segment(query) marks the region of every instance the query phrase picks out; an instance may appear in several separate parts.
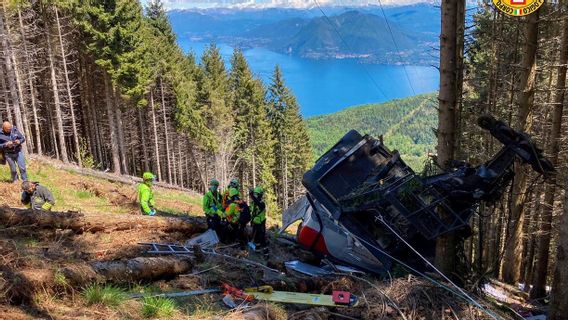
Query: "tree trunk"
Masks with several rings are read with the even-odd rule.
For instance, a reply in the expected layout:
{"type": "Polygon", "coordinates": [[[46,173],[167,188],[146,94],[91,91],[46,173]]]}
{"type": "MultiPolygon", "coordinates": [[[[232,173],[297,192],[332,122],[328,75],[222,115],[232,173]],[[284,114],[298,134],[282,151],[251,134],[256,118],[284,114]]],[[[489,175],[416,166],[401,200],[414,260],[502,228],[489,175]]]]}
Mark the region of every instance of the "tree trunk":
{"type": "Polygon", "coordinates": [[[563,206],[563,212],[559,219],[559,233],[558,246],[556,254],[556,266],[554,276],[554,280],[552,283],[552,289],[549,316],[549,320],[561,320],[566,319],[566,315],[568,315],[568,285],[566,285],[568,282],[568,176],[565,182],[565,196],[563,206]]]}
{"type": "Polygon", "coordinates": [[[67,96],[69,108],[71,114],[72,128],[74,147],[76,154],[77,159],[79,166],[82,166],[81,152],[80,151],[79,134],[77,126],[73,96],[69,77],[69,73],[67,63],[67,54],[63,42],[63,38],[61,30],[61,26],[57,6],[53,5],[55,13],[58,36],[59,44],[61,53],[66,89],[67,96]]]}
{"type": "Polygon", "coordinates": [[[45,32],[46,36],[50,72],[51,76],[51,84],[53,93],[55,113],[57,128],[57,132],[59,143],[59,151],[61,160],[65,163],[69,163],[69,158],[67,152],[65,140],[63,121],[63,114],[61,110],[61,101],[59,95],[59,90],[57,84],[56,72],[55,70],[53,52],[51,42],[51,36],[48,27],[45,32]]]}
{"type": "MultiPolygon", "coordinates": [[[[510,235],[510,239],[506,245],[503,263],[503,281],[510,284],[516,284],[520,279],[520,270],[523,247],[522,239],[523,235],[522,228],[525,216],[524,205],[526,201],[527,189],[527,169],[520,166],[515,167],[515,177],[513,185],[512,202],[510,217],[511,228],[510,235]]],[[[526,41],[523,59],[521,65],[522,70],[520,80],[520,91],[517,98],[519,107],[515,125],[516,129],[528,132],[532,125],[531,113],[533,108],[534,88],[534,83],[536,75],[536,55],[538,40],[538,27],[539,11],[527,16],[526,37],[526,41]]]]}
{"type": "Polygon", "coordinates": [[[141,138],[142,154],[143,171],[149,171],[150,169],[149,161],[148,156],[149,158],[146,136],[146,131],[144,118],[142,112],[142,108],[138,107],[137,110],[139,133],[141,138]]]}
{"type": "MultiPolygon", "coordinates": [[[[462,16],[465,5],[463,0],[456,1],[448,0],[442,0],[442,6],[440,48],[440,80],[438,124],[438,143],[437,147],[438,165],[446,170],[456,151],[456,145],[458,105],[460,83],[464,80],[458,77],[461,66],[459,64],[460,57],[463,53],[463,48],[459,44],[464,42],[459,39],[459,30],[463,30],[463,20],[462,16]]],[[[453,272],[457,263],[457,252],[455,235],[449,234],[438,238],[436,245],[435,265],[442,273],[449,274],[453,272]]],[[[440,212],[441,216],[446,213],[440,212]]]]}
{"type": "Polygon", "coordinates": [[[160,155],[158,137],[156,118],[154,101],[153,90],[150,90],[151,111],[152,115],[152,121],[154,137],[154,156],[156,160],[157,171],[158,181],[162,181],[161,169],[160,160],[160,155]]]}
{"type": "Polygon", "coordinates": [[[170,153],[170,144],[169,139],[168,126],[166,112],[166,108],[163,83],[162,78],[163,77],[159,77],[160,85],[161,105],[163,113],[164,131],[166,151],[166,159],[167,163],[166,167],[168,178],[168,182],[172,183],[172,167],[170,153]]]}
{"type": "Polygon", "coordinates": [[[119,154],[121,170],[123,174],[128,174],[128,168],[127,170],[126,160],[125,149],[126,151],[124,136],[121,104],[120,106],[119,90],[116,88],[114,88],[113,93],[115,105],[115,110],[117,133],[118,150],[119,154]]]}
{"type": "MultiPolygon", "coordinates": [[[[11,57],[13,56],[11,47],[6,27],[4,23],[5,15],[0,15],[0,37],[2,40],[2,46],[5,63],[6,72],[7,72],[6,76],[10,93],[12,99],[12,103],[14,112],[14,116],[16,121],[16,126],[22,130],[24,130],[20,101],[20,97],[18,93],[16,74],[14,67],[12,64],[11,57]]],[[[3,3],[4,12],[5,10],[5,3],[3,3]]],[[[25,147],[23,150],[25,151],[25,147]]]]}
{"type": "Polygon", "coordinates": [[[45,212],[39,213],[31,210],[15,209],[4,207],[0,207],[0,221],[6,226],[12,226],[24,224],[33,224],[40,228],[50,228],[69,229],[78,233],[87,232],[94,233],[103,231],[108,232],[139,229],[140,230],[150,229],[155,230],[161,230],[165,232],[183,232],[189,236],[198,233],[205,231],[207,228],[205,221],[202,217],[186,217],[182,218],[174,217],[148,216],[144,215],[88,214],[69,212],[64,213],[60,212],[45,212]]]}
{"type": "MultiPolygon", "coordinates": [[[[552,214],[556,190],[556,185],[557,181],[556,174],[553,174],[546,185],[544,196],[544,202],[542,206],[541,220],[542,224],[540,228],[541,234],[538,243],[538,256],[534,278],[533,289],[531,292],[531,298],[540,298],[546,296],[546,282],[548,271],[548,265],[552,227],[552,214]]],[[[561,45],[556,78],[556,85],[552,100],[552,104],[554,107],[548,148],[547,153],[548,158],[556,168],[559,164],[560,139],[563,138],[561,129],[562,125],[563,106],[565,95],[568,58],[568,20],[565,18],[561,45]]]]}
{"type": "Polygon", "coordinates": [[[110,133],[110,140],[112,163],[112,168],[114,173],[120,174],[121,167],[120,158],[120,154],[118,142],[118,138],[117,129],[115,123],[115,117],[114,112],[115,106],[113,106],[113,90],[112,85],[109,79],[109,75],[103,75],[105,86],[107,117],[110,133]]]}

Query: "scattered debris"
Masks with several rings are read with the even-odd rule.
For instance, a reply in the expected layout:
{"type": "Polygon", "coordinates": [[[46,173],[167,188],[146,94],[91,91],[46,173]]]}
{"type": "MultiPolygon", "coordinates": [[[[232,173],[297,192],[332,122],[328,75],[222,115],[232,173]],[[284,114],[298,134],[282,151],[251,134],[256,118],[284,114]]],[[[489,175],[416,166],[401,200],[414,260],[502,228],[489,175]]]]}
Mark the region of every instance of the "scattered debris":
{"type": "Polygon", "coordinates": [[[202,249],[206,249],[211,248],[218,244],[220,240],[219,240],[218,236],[214,230],[208,229],[207,231],[203,233],[198,236],[192,238],[185,243],[185,247],[192,247],[196,245],[197,245],[202,249]]]}

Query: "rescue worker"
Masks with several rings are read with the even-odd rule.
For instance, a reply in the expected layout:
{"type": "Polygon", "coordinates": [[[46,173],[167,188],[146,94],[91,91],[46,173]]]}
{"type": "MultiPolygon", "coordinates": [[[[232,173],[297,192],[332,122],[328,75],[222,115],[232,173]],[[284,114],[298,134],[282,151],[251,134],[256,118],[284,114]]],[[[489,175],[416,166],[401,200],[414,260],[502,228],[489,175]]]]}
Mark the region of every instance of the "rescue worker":
{"type": "Polygon", "coordinates": [[[18,174],[17,169],[19,169],[20,177],[22,181],[27,181],[27,175],[24,154],[22,149],[22,145],[25,141],[24,137],[10,122],[6,121],[2,124],[2,129],[0,132],[0,149],[4,155],[5,161],[7,161],[9,165],[11,173],[11,179],[13,183],[18,182],[18,174]]]}
{"type": "Polygon", "coordinates": [[[226,233],[230,241],[239,241],[243,246],[246,242],[245,233],[245,226],[249,223],[250,219],[250,211],[248,206],[245,201],[240,199],[240,195],[238,189],[234,188],[229,188],[229,204],[225,211],[225,218],[229,225],[229,231],[226,233]]]}
{"type": "Polygon", "coordinates": [[[222,201],[223,209],[226,211],[231,202],[231,198],[230,194],[232,189],[233,189],[233,193],[235,193],[235,190],[239,198],[240,198],[240,184],[237,178],[232,178],[228,186],[223,195],[223,203],[222,201]]]}
{"type": "Polygon", "coordinates": [[[54,198],[51,192],[45,187],[36,182],[23,181],[22,186],[22,190],[21,201],[23,205],[34,210],[50,211],[53,206],[55,202],[54,198]]]}
{"type": "Polygon", "coordinates": [[[259,186],[251,190],[250,194],[252,201],[250,206],[251,218],[251,223],[253,235],[253,241],[257,248],[266,248],[266,204],[263,198],[264,192],[263,188],[259,186]]]}
{"type": "Polygon", "coordinates": [[[140,207],[142,214],[153,216],[156,214],[155,206],[155,202],[153,193],[152,186],[155,181],[155,176],[150,172],[143,172],[143,181],[138,187],[138,198],[140,203],[140,207]]]}
{"type": "Polygon", "coordinates": [[[212,179],[209,184],[209,190],[205,194],[203,198],[203,208],[205,215],[207,219],[208,228],[214,230],[220,236],[221,221],[224,216],[222,205],[222,198],[221,194],[218,190],[219,186],[219,181],[215,179],[212,179]]]}

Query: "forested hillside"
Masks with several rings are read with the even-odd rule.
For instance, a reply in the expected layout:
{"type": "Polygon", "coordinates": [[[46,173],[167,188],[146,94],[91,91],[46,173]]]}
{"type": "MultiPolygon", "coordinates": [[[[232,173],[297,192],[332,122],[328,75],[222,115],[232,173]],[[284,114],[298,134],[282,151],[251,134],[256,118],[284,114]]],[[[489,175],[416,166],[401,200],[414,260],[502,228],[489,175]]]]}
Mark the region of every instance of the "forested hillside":
{"type": "Polygon", "coordinates": [[[549,319],[565,319],[568,311],[568,295],[566,283],[568,276],[568,222],[566,137],[566,82],[568,59],[568,1],[546,1],[539,10],[524,17],[508,16],[497,10],[490,1],[483,1],[473,16],[472,29],[464,19],[466,1],[442,1],[441,44],[438,144],[437,153],[440,167],[448,169],[452,159],[467,159],[473,163],[485,162],[503,146],[478,128],[476,118],[487,112],[510,123],[513,128],[526,132],[544,149],[546,155],[556,168],[556,173],[544,177],[526,166],[515,164],[513,181],[504,200],[493,204],[483,204],[472,223],[473,236],[463,244],[454,237],[445,237],[438,241],[436,265],[444,272],[453,273],[461,260],[460,252],[465,252],[470,269],[480,277],[491,276],[513,285],[524,284],[524,289],[536,303],[544,303],[551,297],[549,319]]]}
{"type": "Polygon", "coordinates": [[[14,123],[27,137],[26,152],[47,155],[84,166],[126,174],[139,175],[144,171],[154,171],[159,180],[201,191],[206,188],[209,180],[215,177],[225,184],[233,177],[240,178],[245,188],[263,184],[273,209],[277,201],[283,207],[298,194],[298,180],[311,160],[306,131],[295,100],[286,87],[279,69],[275,68],[271,83],[266,84],[253,75],[241,51],[235,50],[230,67],[225,65],[216,46],[210,46],[198,62],[193,55],[185,55],[176,43],[176,38],[160,1],[151,1],[144,10],[137,0],[95,1],[3,1],[0,16],[1,55],[0,110],[1,117],[14,123]]]}
{"type": "Polygon", "coordinates": [[[369,134],[375,137],[383,135],[385,143],[389,148],[398,150],[403,157],[404,161],[416,170],[421,170],[428,153],[434,152],[436,144],[436,137],[433,129],[437,127],[436,94],[426,94],[403,99],[394,100],[386,103],[365,105],[348,108],[336,113],[314,117],[307,119],[307,125],[315,156],[319,157],[336,143],[349,130],[354,129],[364,134],[369,134]]]}

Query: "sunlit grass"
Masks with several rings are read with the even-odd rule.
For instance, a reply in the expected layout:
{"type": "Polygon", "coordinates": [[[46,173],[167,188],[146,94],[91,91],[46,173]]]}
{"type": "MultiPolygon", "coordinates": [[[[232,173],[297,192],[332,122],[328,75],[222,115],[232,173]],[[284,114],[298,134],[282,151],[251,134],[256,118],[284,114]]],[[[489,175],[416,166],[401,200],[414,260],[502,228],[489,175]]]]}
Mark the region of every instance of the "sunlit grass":
{"type": "Polygon", "coordinates": [[[145,297],[143,300],[142,315],[147,318],[164,318],[171,317],[176,310],[175,303],[172,299],[160,297],[145,297]]]}
{"type": "Polygon", "coordinates": [[[100,304],[108,306],[119,306],[123,301],[127,299],[127,295],[123,289],[110,285],[100,286],[102,285],[94,284],[83,290],[82,294],[88,305],[100,304]]]}

